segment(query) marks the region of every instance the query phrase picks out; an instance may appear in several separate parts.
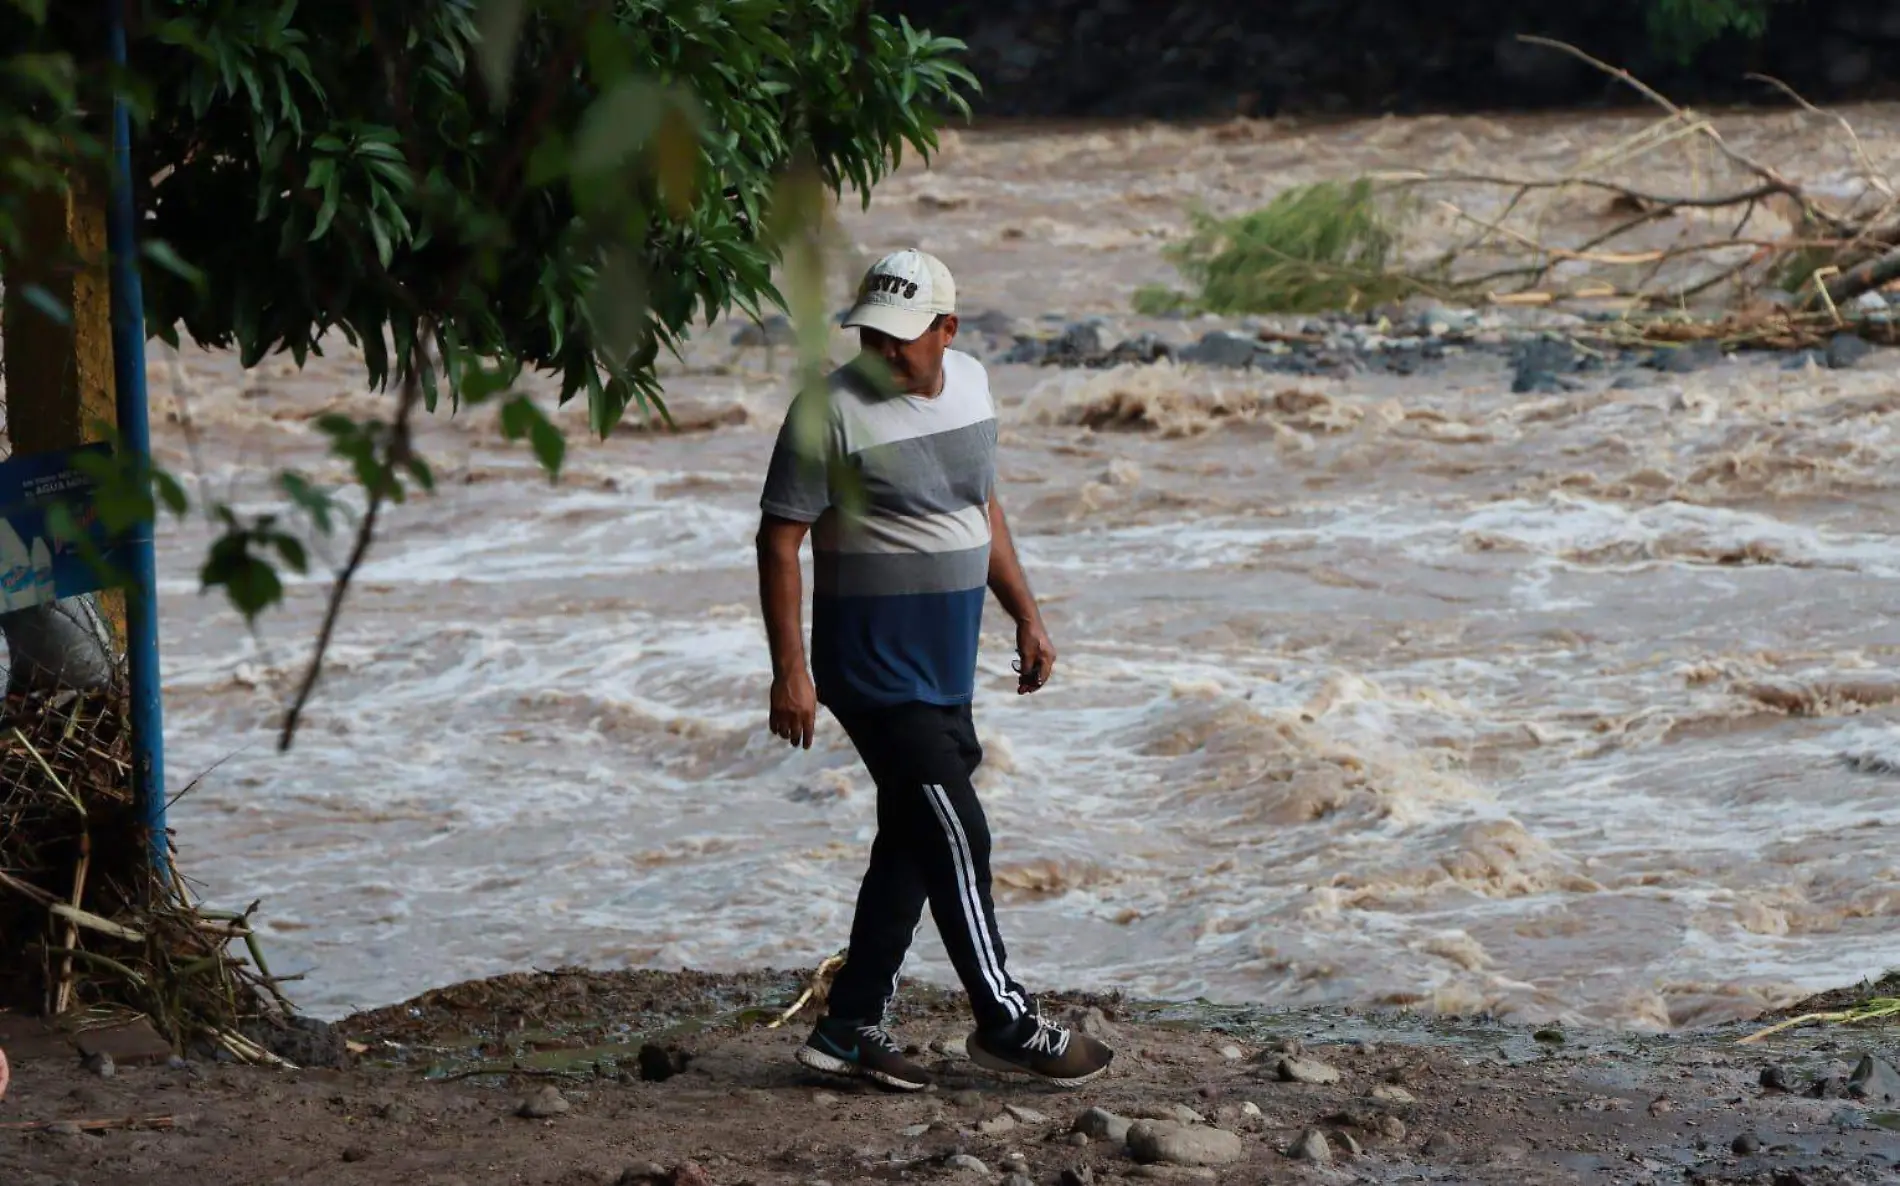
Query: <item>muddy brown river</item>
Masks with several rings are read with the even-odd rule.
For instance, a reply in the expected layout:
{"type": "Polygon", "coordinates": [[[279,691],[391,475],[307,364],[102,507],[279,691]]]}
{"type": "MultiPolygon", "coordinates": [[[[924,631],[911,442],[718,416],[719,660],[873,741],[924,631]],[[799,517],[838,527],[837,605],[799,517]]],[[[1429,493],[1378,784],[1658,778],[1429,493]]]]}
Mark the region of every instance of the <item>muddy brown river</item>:
{"type": "MultiPolygon", "coordinates": [[[[1750,359],[1557,394],[1515,395],[1503,357],[1476,350],[1423,374],[1312,378],[1167,365],[1089,371],[990,364],[1002,416],[1001,491],[1063,660],[1046,694],[1018,699],[1002,615],[990,612],[977,693],[1004,929],[1026,983],[1233,1002],[1390,1004],[1657,1030],[1737,1018],[1900,961],[1899,782],[1894,446],[1900,381],[1887,351],[1839,372],[1750,359]],[[1146,431],[1093,431],[1076,422],[1109,405],[1137,409],[1146,431]]],[[[788,357],[733,347],[722,323],[666,372],[686,432],[577,443],[553,488],[485,414],[430,422],[421,441],[443,479],[438,495],[395,508],[356,589],[296,749],[277,755],[272,731],[313,638],[326,584],[305,580],[254,634],[195,582],[206,529],[170,524],[160,540],[170,777],[184,865],[224,905],[259,898],[277,971],[304,971],[300,1002],[331,1017],[453,980],[529,967],[809,966],[841,945],[874,818],[870,781],[829,721],[810,754],[786,751],[763,728],[768,673],[750,545],[762,468],[786,400],[788,357]]],[[[966,311],[1111,318],[1186,342],[1218,323],[1143,321],[1128,310],[1140,284],[1178,281],[1161,253],[1195,205],[1237,212],[1296,182],[1405,168],[1549,174],[1595,154],[1606,172],[1671,191],[1726,182],[1710,153],[1640,143],[1648,113],[1612,115],[970,130],[842,214],[841,278],[887,247],[914,242],[951,263],[966,311]]],[[[262,507],[273,468],[292,464],[341,484],[310,421],[321,411],[385,409],[342,346],[301,373],[274,361],[246,374],[226,355],[152,356],[161,459],[207,489],[262,507]]],[[[1851,193],[1860,164],[1825,118],[1780,112],[1722,117],[1731,139],[1827,192],[1851,193]]],[[[1849,111],[1875,164],[1900,164],[1900,106],[1849,111]]],[[[1601,197],[1566,196],[1535,211],[1549,233],[1585,238],[1605,219],[1601,197]]],[[[1420,252],[1469,227],[1442,207],[1420,226],[1420,252]]],[[[944,980],[949,967],[928,928],[910,970],[944,980]]],[[[1469,212],[1489,210],[1489,189],[1453,194],[1469,212]]]]}

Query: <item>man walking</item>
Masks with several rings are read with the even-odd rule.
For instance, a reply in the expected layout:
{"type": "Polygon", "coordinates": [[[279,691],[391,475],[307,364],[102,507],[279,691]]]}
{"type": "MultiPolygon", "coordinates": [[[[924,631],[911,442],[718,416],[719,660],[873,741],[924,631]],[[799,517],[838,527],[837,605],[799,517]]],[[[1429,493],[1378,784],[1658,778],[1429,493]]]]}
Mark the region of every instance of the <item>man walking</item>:
{"type": "Polygon", "coordinates": [[[770,729],[791,744],[809,749],[820,702],[841,722],[877,786],[877,832],[857,903],[846,962],[832,983],[827,1014],[798,1053],[800,1063],[825,1072],[862,1076],[898,1090],[926,1087],[926,1072],[906,1059],[883,1021],[927,902],[977,1019],[967,1048],[973,1061],[991,1070],[1024,1072],[1064,1086],[1080,1085],[1107,1070],[1113,1053],[1097,1040],[1050,1023],[1008,971],[992,905],[987,822],[970,780],[983,755],[970,717],[978,639],[986,586],[1016,622],[1020,695],[1044,686],[1056,656],[1016,556],[994,485],[997,426],[986,373],[973,357],[949,348],[958,330],[952,277],[941,261],[919,250],[888,254],[868,271],[844,326],[858,328],[862,355],[831,375],[825,409],[794,406],[780,434],[764,485],[758,548],[761,594],[772,659],[770,729]],[[815,573],[810,674],[802,639],[799,548],[810,531],[815,573]],[[817,429],[817,457],[797,445],[806,416],[817,429]]]}

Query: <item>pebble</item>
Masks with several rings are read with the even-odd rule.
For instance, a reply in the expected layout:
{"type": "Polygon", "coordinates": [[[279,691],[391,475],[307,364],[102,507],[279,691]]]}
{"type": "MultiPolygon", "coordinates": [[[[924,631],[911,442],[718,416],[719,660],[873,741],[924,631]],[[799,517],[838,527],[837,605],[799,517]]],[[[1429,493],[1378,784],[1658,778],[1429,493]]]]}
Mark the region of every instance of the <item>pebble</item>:
{"type": "Polygon", "coordinates": [[[820,1091],[814,1093],[811,1098],[812,1102],[821,1107],[833,1107],[839,1103],[839,1097],[829,1092],[820,1091]]]}
{"type": "Polygon", "coordinates": [[[1852,1096],[1875,1103],[1900,1103],[1900,1073],[1889,1063],[1865,1054],[1847,1079],[1847,1091],[1852,1096]]]}
{"type": "Polygon", "coordinates": [[[1051,345],[1050,356],[1060,360],[1072,359],[1085,362],[1105,357],[1112,352],[1116,344],[1115,336],[1106,323],[1098,318],[1069,324],[1051,345]]]}
{"type": "Polygon", "coordinates": [[[530,1119],[549,1119],[571,1111],[571,1105],[557,1088],[551,1085],[543,1088],[534,1095],[521,1101],[516,1108],[516,1115],[530,1119]]]}
{"type": "Polygon", "coordinates": [[[914,1124],[903,1128],[899,1130],[900,1135],[909,1138],[920,1138],[929,1132],[930,1124],[914,1124]]]}
{"type": "Polygon", "coordinates": [[[1108,361],[1112,363],[1133,363],[1150,364],[1175,357],[1175,350],[1172,345],[1154,333],[1143,333],[1133,338],[1125,340],[1116,345],[1109,355],[1108,361]]]}
{"type": "Polygon", "coordinates": [[[1091,1137],[1086,1132],[1072,1132],[1064,1138],[1066,1144],[1079,1148],[1088,1146],[1091,1142],[1091,1137]]]}
{"type": "Polygon", "coordinates": [[[1455,1154],[1459,1149],[1458,1141],[1447,1132],[1434,1132],[1423,1144],[1422,1151],[1427,1156],[1443,1157],[1455,1154]]]}
{"type": "Polygon", "coordinates": [[[1325,1135],[1317,1129],[1307,1129],[1296,1141],[1288,1151],[1292,1158],[1323,1164],[1329,1163],[1333,1160],[1331,1147],[1325,1135]]]}
{"type": "Polygon", "coordinates": [[[1018,1127],[1018,1123],[1014,1117],[1007,1114],[1002,1114],[980,1121],[976,1126],[976,1130],[981,1134],[987,1136],[997,1136],[1014,1130],[1018,1127]]]}
{"type": "Polygon", "coordinates": [[[1792,1090],[1791,1082],[1787,1069],[1778,1065],[1770,1065],[1762,1069],[1759,1078],[1759,1082],[1762,1087],[1769,1090],[1786,1092],[1792,1090]]]}
{"type": "Polygon", "coordinates": [[[1135,1119],[1165,1120],[1188,1125],[1197,1125],[1206,1123],[1205,1117],[1193,1109],[1182,1104],[1171,1102],[1138,1105],[1130,1110],[1130,1118],[1135,1119]]]}
{"type": "Polygon", "coordinates": [[[1258,337],[1226,330],[1214,330],[1206,334],[1193,346],[1182,352],[1182,360],[1214,367],[1243,368],[1250,366],[1262,348],[1258,337]]]}
{"type": "Polygon", "coordinates": [[[1219,1053],[1222,1058],[1231,1062],[1241,1061],[1245,1056],[1244,1051],[1237,1045],[1229,1044],[1220,1048],[1219,1053]]]}
{"type": "Polygon", "coordinates": [[[967,1172],[986,1177],[990,1175],[989,1167],[982,1161],[967,1154],[955,1154],[948,1158],[945,1163],[946,1167],[951,1170],[967,1172]]]}
{"type": "Polygon", "coordinates": [[[1159,1163],[1190,1166],[1210,1166],[1231,1164],[1244,1159],[1245,1151],[1242,1141],[1236,1134],[1220,1129],[1161,1120],[1141,1120],[1130,1127],[1127,1137],[1128,1148],[1137,1161],[1150,1164],[1159,1163]]]}
{"type": "Polygon", "coordinates": [[[1562,1044],[1566,1042],[1566,1037],[1562,1030],[1554,1027],[1546,1027],[1536,1031],[1533,1036],[1535,1041],[1550,1044],[1562,1044]]]}
{"type": "Polygon", "coordinates": [[[960,327],[986,336],[1000,339],[1014,336],[1017,329],[1016,319],[999,310],[988,310],[960,320],[960,327]]]}
{"type": "Polygon", "coordinates": [[[1022,1105],[1012,1104],[1005,1104],[1005,1112],[1020,1123],[1028,1125],[1044,1124],[1049,1122],[1049,1117],[1040,1112],[1022,1105]]]}
{"type": "Polygon", "coordinates": [[[1665,373],[1676,374],[1691,373],[1722,361],[1723,354],[1719,343],[1711,341],[1699,341],[1678,346],[1660,348],[1651,354],[1645,365],[1665,373]]]}
{"type": "Polygon", "coordinates": [[[73,1121],[58,1121],[49,1125],[46,1130],[51,1135],[66,1138],[84,1137],[84,1131],[73,1121]]]}
{"type": "Polygon", "coordinates": [[[955,1060],[964,1060],[968,1059],[967,1048],[967,1039],[963,1036],[953,1036],[932,1040],[929,1045],[930,1049],[941,1056],[955,1060]]]}
{"type": "Polygon", "coordinates": [[[690,1063],[690,1055],[679,1049],[655,1043],[644,1043],[638,1051],[636,1058],[640,1080],[652,1082],[663,1082],[684,1071],[690,1063]]]}
{"type": "Polygon", "coordinates": [[[1258,1105],[1251,1101],[1244,1101],[1240,1107],[1240,1114],[1249,1118],[1262,1118],[1263,1114],[1258,1105]]]}
{"type": "Polygon", "coordinates": [[[668,1180],[670,1186],[715,1186],[714,1179],[708,1171],[693,1161],[688,1160],[675,1167],[668,1180]]]}
{"type": "Polygon", "coordinates": [[[1762,1141],[1752,1133],[1743,1133],[1735,1138],[1731,1144],[1731,1150],[1739,1156],[1752,1156],[1762,1148],[1762,1141]]]}
{"type": "Polygon", "coordinates": [[[1332,1136],[1331,1140],[1338,1143],[1349,1158],[1358,1158],[1363,1151],[1356,1138],[1348,1132],[1342,1131],[1337,1131],[1332,1136]]]}
{"type": "Polygon", "coordinates": [[[1090,1007],[1073,1011],[1066,1020],[1068,1025],[1077,1032],[1104,1042],[1113,1047],[1124,1046],[1128,1043],[1124,1036],[1108,1019],[1105,1013],[1098,1007],[1090,1007]]]}
{"type": "Polygon", "coordinates": [[[669,1172],[657,1163],[649,1161],[632,1163],[623,1170],[616,1182],[616,1186],[643,1186],[647,1183],[666,1181],[669,1172]]]}
{"type": "Polygon", "coordinates": [[[1330,1085],[1339,1083],[1343,1077],[1338,1070],[1321,1062],[1297,1057],[1284,1057],[1277,1064],[1276,1073],[1281,1081],[1317,1085],[1330,1085]]]}
{"type": "Polygon", "coordinates": [[[1153,1164],[1137,1166],[1130,1172],[1130,1176],[1148,1180],[1190,1182],[1217,1181],[1218,1177],[1214,1170],[1204,1167],[1192,1167],[1153,1164]]]}
{"type": "Polygon", "coordinates": [[[981,1107],[985,1103],[983,1094],[979,1091],[971,1089],[966,1089],[951,1094],[949,1098],[952,1103],[960,1107],[969,1108],[981,1107]]]}
{"type": "Polygon", "coordinates": [[[82,1064],[86,1070],[102,1078],[113,1078],[116,1074],[116,1065],[110,1055],[104,1052],[99,1052],[84,1059],[82,1064]]]}
{"type": "Polygon", "coordinates": [[[1127,1140],[1132,1124],[1131,1120],[1100,1108],[1091,1108],[1078,1116],[1072,1124],[1072,1131],[1085,1135],[1092,1139],[1105,1141],[1118,1146],[1127,1140]]]}
{"type": "Polygon", "coordinates": [[[371,1109],[372,1115],[398,1125],[406,1125],[414,1122],[416,1118],[415,1110],[407,1104],[399,1101],[374,1104],[371,1109]]]}
{"type": "Polygon", "coordinates": [[[1402,1141],[1407,1134],[1407,1127],[1403,1121],[1396,1117],[1388,1115],[1381,1115],[1375,1122],[1376,1130],[1382,1138],[1394,1141],[1402,1141]]]}
{"type": "Polygon", "coordinates": [[[1822,355],[1828,369],[1849,369],[1871,352],[1872,347],[1863,339],[1853,333],[1841,332],[1830,338],[1822,355]]]}
{"type": "Polygon", "coordinates": [[[1400,1105],[1411,1105],[1416,1103],[1416,1097],[1403,1087],[1390,1084],[1380,1084],[1374,1086],[1369,1093],[1369,1099],[1400,1105]]]}

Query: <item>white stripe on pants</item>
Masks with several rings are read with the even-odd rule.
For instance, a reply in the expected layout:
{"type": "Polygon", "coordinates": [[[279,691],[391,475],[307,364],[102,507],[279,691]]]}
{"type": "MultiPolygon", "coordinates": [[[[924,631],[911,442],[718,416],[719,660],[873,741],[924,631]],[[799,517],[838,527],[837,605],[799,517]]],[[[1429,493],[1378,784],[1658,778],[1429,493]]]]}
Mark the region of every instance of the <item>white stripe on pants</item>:
{"type": "Polygon", "coordinates": [[[1009,988],[1008,978],[1001,967],[978,889],[977,877],[966,834],[943,785],[925,784],[924,789],[946,833],[957,877],[960,903],[969,929],[978,967],[995,998],[1007,1008],[1013,1018],[1021,1017],[1026,1011],[1026,1002],[1009,988]]]}

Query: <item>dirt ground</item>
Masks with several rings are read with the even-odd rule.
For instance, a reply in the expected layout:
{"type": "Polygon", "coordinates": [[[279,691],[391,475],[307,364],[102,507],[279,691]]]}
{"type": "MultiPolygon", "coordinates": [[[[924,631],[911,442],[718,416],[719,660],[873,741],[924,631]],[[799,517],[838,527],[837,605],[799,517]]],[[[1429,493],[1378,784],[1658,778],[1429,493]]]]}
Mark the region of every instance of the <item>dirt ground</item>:
{"type": "Polygon", "coordinates": [[[965,1025],[958,1002],[937,990],[909,988],[895,1024],[940,1079],[930,1091],[905,1097],[811,1075],[791,1061],[810,1012],[775,1030],[763,1026],[797,995],[799,976],[552,972],[460,985],[339,1024],[355,1057],[349,1069],[272,1070],[201,1060],[118,1067],[108,1077],[63,1054],[19,1059],[0,1113],[0,1186],[114,1183],[271,1184],[636,1186],[639,1182],[796,1184],[889,1182],[1056,1183],[1107,1181],[1551,1183],[1900,1183],[1900,1100],[1854,1098],[1846,1081],[1864,1053],[1889,1065],[1900,1046],[1892,1030],[1802,1029],[1758,1046],[1735,1044],[1744,1030],[1669,1036],[1527,1030],[1469,1019],[1156,1006],[1107,998],[1047,998],[1046,1008],[1100,1032],[1121,1051],[1110,1077],[1071,1093],[989,1076],[959,1057],[965,1025]],[[1088,1108],[1188,1125],[1191,1144],[1213,1127],[1236,1133],[1239,1160],[1211,1168],[1142,1163],[1114,1137],[1082,1141],[1071,1129],[1088,1108]],[[23,1124],[148,1118],[147,1127],[22,1129],[23,1124]],[[553,1115],[529,1118],[521,1106],[550,1090],[553,1115]]]}

